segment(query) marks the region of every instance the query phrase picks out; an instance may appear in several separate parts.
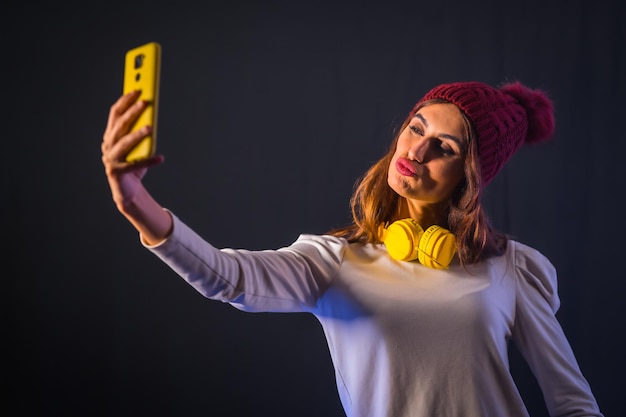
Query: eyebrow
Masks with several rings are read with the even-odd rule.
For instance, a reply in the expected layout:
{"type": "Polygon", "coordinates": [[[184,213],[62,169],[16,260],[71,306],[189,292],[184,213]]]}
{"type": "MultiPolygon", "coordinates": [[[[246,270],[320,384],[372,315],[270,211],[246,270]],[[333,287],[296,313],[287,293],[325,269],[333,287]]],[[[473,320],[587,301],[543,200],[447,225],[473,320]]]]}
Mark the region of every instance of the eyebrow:
{"type": "MultiPolygon", "coordinates": [[[[459,147],[464,148],[465,146],[464,142],[460,139],[457,137],[453,135],[443,133],[438,135],[439,136],[453,141],[456,142],[459,147]]],[[[417,118],[427,127],[429,126],[428,122],[420,113],[416,113],[413,118],[417,118]]]]}

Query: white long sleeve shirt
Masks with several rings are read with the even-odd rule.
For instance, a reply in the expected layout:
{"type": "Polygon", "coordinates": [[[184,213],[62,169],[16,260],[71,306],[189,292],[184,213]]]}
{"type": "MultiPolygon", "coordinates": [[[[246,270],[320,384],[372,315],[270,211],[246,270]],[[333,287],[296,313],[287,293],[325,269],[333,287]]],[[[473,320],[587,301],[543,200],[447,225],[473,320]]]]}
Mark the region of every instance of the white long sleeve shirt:
{"type": "Polygon", "coordinates": [[[555,314],[559,306],[555,271],[551,263],[537,251],[518,242],[510,241],[505,255],[465,268],[455,262],[446,270],[435,270],[414,262],[402,262],[391,259],[383,245],[348,244],[346,240],[330,236],[302,235],[290,246],[271,251],[252,251],[214,248],[174,215],[174,227],[170,238],[149,248],[198,291],[208,298],[229,303],[241,310],[259,312],[310,312],[320,321],[326,337],[335,371],[337,387],[344,410],[349,417],[524,417],[528,414],[509,370],[507,343],[512,339],[526,359],[543,392],[550,414],[554,416],[602,416],[555,314]]]}

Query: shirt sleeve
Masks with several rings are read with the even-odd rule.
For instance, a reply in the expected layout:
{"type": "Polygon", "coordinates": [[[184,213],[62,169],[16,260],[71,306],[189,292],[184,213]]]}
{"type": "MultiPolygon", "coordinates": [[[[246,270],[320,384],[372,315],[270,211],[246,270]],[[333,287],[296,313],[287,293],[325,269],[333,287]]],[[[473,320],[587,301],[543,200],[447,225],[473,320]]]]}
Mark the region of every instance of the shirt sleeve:
{"type": "Polygon", "coordinates": [[[602,417],[589,385],[580,369],[571,347],[556,317],[560,302],[557,291],[557,279],[555,269],[548,259],[535,250],[516,242],[510,242],[517,246],[515,251],[516,279],[517,284],[515,321],[512,336],[514,342],[527,362],[543,392],[545,402],[551,416],[586,417],[593,416],[602,417]]]}
{"type": "Polygon", "coordinates": [[[254,312],[296,312],[311,311],[324,291],[328,288],[340,265],[346,242],[342,239],[330,236],[302,235],[290,246],[275,250],[253,251],[238,249],[218,249],[207,242],[172,213],[173,223],[173,231],[167,239],[153,246],[142,244],[163,261],[202,295],[211,299],[229,303],[240,310],[254,312]]]}

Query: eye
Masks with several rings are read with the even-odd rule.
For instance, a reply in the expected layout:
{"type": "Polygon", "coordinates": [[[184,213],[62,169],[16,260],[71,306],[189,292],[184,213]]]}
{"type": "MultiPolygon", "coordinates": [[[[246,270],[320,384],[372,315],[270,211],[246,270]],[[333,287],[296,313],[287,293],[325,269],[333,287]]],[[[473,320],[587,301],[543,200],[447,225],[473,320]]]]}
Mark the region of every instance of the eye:
{"type": "Polygon", "coordinates": [[[456,150],[452,147],[443,141],[439,141],[438,143],[438,147],[440,151],[443,155],[449,156],[454,155],[456,154],[456,150]]]}
{"type": "Polygon", "coordinates": [[[409,127],[413,133],[418,134],[418,135],[423,136],[423,131],[420,127],[413,125],[409,125],[409,127]]]}

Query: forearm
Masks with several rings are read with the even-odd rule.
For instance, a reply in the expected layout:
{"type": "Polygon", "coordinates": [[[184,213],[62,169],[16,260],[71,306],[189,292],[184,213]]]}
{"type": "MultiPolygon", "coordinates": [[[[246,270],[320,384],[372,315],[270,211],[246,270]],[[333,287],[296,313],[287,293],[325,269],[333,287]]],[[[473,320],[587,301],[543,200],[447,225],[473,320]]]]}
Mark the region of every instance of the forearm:
{"type": "Polygon", "coordinates": [[[173,225],[171,215],[158,204],[145,188],[142,187],[134,196],[132,200],[123,203],[118,205],[119,210],[137,230],[140,234],[143,241],[149,245],[155,245],[162,241],[170,235],[173,225]]]}
{"type": "Polygon", "coordinates": [[[323,293],[327,289],[339,270],[346,242],[340,239],[328,236],[300,236],[298,240],[289,246],[274,250],[252,251],[240,249],[218,249],[209,243],[172,213],[173,226],[170,236],[160,244],[148,248],[202,295],[210,299],[229,303],[239,309],[251,312],[297,312],[312,311],[323,293]]]}

